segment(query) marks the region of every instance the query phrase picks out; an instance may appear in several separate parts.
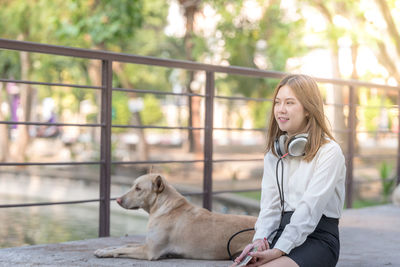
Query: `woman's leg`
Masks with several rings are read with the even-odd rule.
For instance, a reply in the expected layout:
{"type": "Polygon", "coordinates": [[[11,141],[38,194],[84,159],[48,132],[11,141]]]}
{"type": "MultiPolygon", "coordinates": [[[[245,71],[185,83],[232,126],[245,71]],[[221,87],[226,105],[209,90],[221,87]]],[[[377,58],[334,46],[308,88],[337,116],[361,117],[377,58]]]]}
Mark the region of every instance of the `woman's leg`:
{"type": "Polygon", "coordinates": [[[290,258],[286,256],[283,256],[276,259],[265,264],[261,265],[261,267],[299,267],[299,266],[295,261],[290,258]]]}

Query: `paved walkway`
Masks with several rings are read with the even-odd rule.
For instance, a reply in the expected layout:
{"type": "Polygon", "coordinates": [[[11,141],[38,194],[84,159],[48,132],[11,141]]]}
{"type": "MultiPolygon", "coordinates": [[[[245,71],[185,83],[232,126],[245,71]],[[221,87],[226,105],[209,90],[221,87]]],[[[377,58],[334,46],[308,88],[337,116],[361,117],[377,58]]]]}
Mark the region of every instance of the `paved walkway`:
{"type": "Polygon", "coordinates": [[[373,267],[396,266],[400,266],[400,207],[392,205],[385,205],[360,209],[349,210],[345,210],[343,217],[340,222],[340,228],[341,250],[338,267],[369,266],[373,267]]]}
{"type": "MultiPolygon", "coordinates": [[[[360,209],[346,210],[340,223],[341,245],[341,253],[338,267],[351,267],[366,266],[371,267],[400,266],[400,207],[388,205],[360,209]]],[[[189,266],[197,267],[206,266],[229,266],[230,261],[206,261],[179,259],[167,259],[153,262],[128,259],[99,259],[93,256],[93,251],[99,248],[119,245],[131,242],[140,242],[144,240],[144,236],[131,236],[118,238],[102,238],[62,243],[58,244],[40,245],[12,248],[0,249],[0,266],[74,266],[78,267],[99,266],[189,266]]]]}

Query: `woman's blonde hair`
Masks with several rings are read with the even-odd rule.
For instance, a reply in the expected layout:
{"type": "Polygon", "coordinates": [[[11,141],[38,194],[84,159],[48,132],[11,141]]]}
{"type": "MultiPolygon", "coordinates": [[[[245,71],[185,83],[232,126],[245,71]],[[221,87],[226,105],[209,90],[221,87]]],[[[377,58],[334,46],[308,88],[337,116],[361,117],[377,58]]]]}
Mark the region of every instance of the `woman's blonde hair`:
{"type": "Polygon", "coordinates": [[[279,129],[279,127],[275,119],[274,112],[275,100],[280,88],[286,85],[290,87],[298,100],[303,106],[305,111],[308,115],[306,118],[307,122],[305,128],[298,133],[308,133],[308,142],[306,146],[304,160],[308,162],[312,160],[321,146],[328,142],[325,137],[335,140],[327,126],[323,108],[323,100],[318,87],[314,79],[306,75],[300,75],[296,74],[294,75],[288,75],[282,79],[275,89],[273,97],[273,107],[271,112],[267,137],[267,146],[266,151],[272,151],[273,154],[277,155],[274,148],[274,142],[277,138],[286,133],[279,129]]]}

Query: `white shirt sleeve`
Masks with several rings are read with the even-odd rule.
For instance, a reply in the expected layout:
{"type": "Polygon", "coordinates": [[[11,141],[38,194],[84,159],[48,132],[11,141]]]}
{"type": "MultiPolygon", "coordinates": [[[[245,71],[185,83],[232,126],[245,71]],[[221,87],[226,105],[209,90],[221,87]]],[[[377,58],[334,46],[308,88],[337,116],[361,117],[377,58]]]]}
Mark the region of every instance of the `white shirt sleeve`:
{"type": "Polygon", "coordinates": [[[294,248],[302,244],[306,239],[308,235],[314,231],[323,214],[325,208],[328,202],[335,193],[335,189],[338,183],[343,183],[345,175],[345,160],[339,145],[333,142],[321,147],[314,159],[316,161],[315,168],[306,189],[295,210],[291,218],[290,222],[286,227],[274,247],[279,249],[287,254],[294,248]]]}
{"type": "MultiPolygon", "coordinates": [[[[262,186],[260,206],[260,212],[257,221],[255,225],[255,234],[252,240],[262,239],[267,238],[275,229],[279,227],[281,212],[280,201],[277,186],[274,178],[275,176],[275,165],[278,159],[271,153],[267,153],[264,158],[264,168],[262,182],[262,186]]],[[[267,240],[271,242],[273,240],[267,240]]]]}

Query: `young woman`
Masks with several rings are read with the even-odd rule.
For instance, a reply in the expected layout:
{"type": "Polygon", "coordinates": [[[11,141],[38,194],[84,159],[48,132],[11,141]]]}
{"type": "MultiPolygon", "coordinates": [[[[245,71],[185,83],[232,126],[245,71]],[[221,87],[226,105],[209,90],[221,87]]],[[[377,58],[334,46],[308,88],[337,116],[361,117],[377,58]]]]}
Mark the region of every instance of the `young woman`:
{"type": "Polygon", "coordinates": [[[252,244],[249,244],[235,261],[234,267],[247,255],[254,256],[248,266],[277,266],[324,267],[335,266],[338,260],[340,245],[339,241],[338,222],[344,205],[345,187],[345,159],[339,146],[335,141],[326,124],[323,108],[323,101],[316,83],[311,77],[304,75],[289,75],[281,80],[274,92],[273,112],[270,119],[267,143],[267,152],[264,159],[264,172],[262,180],[262,191],[259,216],[255,226],[255,233],[252,244]],[[250,252],[256,246],[258,252],[250,252]]]}

